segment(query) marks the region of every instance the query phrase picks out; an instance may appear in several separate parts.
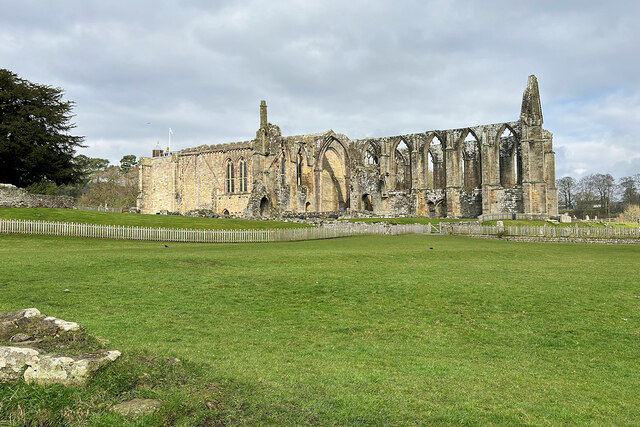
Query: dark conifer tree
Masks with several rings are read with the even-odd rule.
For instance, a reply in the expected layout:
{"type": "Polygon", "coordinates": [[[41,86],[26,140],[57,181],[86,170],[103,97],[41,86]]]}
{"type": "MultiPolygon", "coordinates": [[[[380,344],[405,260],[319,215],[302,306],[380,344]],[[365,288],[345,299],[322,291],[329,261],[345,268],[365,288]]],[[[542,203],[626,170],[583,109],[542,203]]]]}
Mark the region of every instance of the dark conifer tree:
{"type": "Polygon", "coordinates": [[[63,100],[63,89],[34,83],[20,78],[17,74],[5,69],[0,69],[0,183],[8,183],[23,187],[44,181],[52,182],[59,185],[76,182],[83,177],[74,160],[75,149],[82,146],[83,137],[68,134],[76,125],[71,122],[74,102],[63,100]]]}

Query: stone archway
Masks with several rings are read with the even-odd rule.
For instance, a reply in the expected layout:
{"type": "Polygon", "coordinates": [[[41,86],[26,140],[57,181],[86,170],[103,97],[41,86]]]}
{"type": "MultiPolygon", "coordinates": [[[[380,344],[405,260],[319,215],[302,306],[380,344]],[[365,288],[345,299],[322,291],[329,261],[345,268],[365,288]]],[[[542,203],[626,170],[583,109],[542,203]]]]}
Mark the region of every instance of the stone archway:
{"type": "Polygon", "coordinates": [[[269,216],[271,212],[271,208],[269,198],[265,196],[261,199],[260,204],[260,216],[269,216]]]}
{"type": "Polygon", "coordinates": [[[227,216],[229,216],[229,211],[226,209],[224,209],[222,213],[222,215],[227,216]]]}
{"type": "Polygon", "coordinates": [[[372,197],[371,194],[363,194],[362,199],[363,203],[363,207],[365,211],[369,211],[371,212],[374,210],[373,207],[372,197]]]}
{"type": "Polygon", "coordinates": [[[342,145],[334,140],[329,145],[323,152],[320,162],[320,180],[319,184],[320,204],[321,211],[338,211],[346,209],[350,207],[349,192],[349,185],[348,162],[346,151],[342,145]]]}

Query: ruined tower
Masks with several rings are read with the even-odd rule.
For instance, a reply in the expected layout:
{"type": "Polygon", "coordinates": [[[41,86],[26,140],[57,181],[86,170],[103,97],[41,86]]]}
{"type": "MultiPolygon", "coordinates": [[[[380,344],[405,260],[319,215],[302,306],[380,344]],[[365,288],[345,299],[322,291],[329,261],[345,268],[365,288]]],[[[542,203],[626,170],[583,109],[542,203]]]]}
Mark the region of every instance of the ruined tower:
{"type": "Polygon", "coordinates": [[[552,134],[542,128],[543,117],[537,79],[534,74],[528,78],[527,86],[523,96],[520,118],[522,131],[520,143],[522,162],[522,178],[523,208],[524,212],[534,215],[540,215],[557,216],[557,190],[555,184],[555,155],[552,148],[552,134]]]}

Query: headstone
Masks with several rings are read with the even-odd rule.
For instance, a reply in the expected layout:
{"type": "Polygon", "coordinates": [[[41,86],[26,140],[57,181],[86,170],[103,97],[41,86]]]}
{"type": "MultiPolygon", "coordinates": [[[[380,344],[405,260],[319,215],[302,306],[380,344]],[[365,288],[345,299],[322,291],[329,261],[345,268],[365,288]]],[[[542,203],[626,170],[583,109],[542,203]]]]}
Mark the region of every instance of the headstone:
{"type": "Polygon", "coordinates": [[[571,223],[572,221],[571,216],[567,213],[565,213],[560,216],[560,223],[571,223]]]}

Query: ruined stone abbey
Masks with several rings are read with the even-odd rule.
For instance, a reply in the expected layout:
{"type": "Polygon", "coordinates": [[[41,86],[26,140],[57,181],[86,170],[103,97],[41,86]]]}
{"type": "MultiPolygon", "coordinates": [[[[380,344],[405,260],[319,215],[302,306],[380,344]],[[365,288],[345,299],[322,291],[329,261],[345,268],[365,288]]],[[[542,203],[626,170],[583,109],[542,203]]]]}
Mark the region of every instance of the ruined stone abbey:
{"type": "Polygon", "coordinates": [[[170,154],[155,149],[152,158],[143,158],[140,163],[138,207],[142,213],[175,212],[183,214],[193,210],[210,210],[219,214],[249,217],[271,217],[294,213],[365,213],[384,216],[407,215],[435,217],[468,218],[546,218],[557,215],[557,191],[555,185],[555,162],[551,133],[542,128],[543,119],[536,76],[530,76],[523,97],[520,119],[516,121],[445,130],[434,130],[397,136],[354,140],[331,131],[320,134],[282,136],[280,127],[267,122],[267,107],[264,100],[260,106],[260,127],[252,141],[197,147],[170,154]]]}

